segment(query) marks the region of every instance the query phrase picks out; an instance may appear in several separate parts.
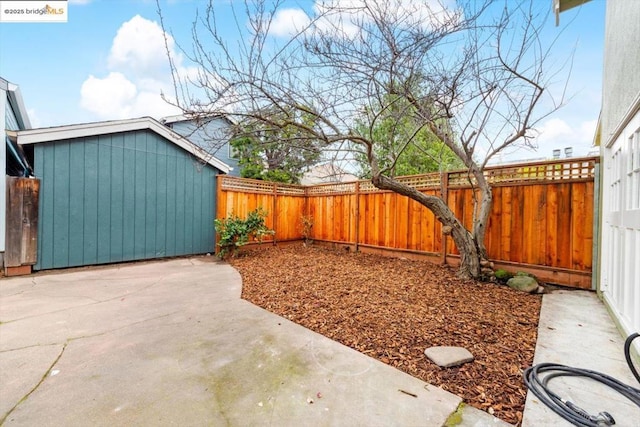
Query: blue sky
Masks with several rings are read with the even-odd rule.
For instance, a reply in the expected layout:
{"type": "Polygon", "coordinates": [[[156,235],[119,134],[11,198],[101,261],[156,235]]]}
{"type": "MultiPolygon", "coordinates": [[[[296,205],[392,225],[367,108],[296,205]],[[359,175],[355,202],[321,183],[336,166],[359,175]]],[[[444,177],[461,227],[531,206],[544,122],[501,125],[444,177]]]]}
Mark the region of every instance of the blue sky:
{"type": "MultiPolygon", "coordinates": [[[[0,76],[19,86],[34,127],[42,127],[149,115],[157,118],[179,112],[160,99],[160,91],[171,91],[171,82],[155,0],[69,0],[68,23],[0,23],[0,76]]],[[[558,27],[550,20],[542,36],[551,38],[561,34],[561,38],[554,48],[553,55],[560,62],[575,50],[573,69],[567,92],[572,97],[568,104],[544,120],[538,128],[538,152],[523,151],[510,155],[510,159],[549,158],[554,148],[574,147],[574,155],[585,155],[589,152],[600,107],[605,9],[605,0],[594,0],[584,5],[563,13],[558,27]]],[[[188,47],[191,41],[190,32],[196,11],[206,5],[205,0],[161,0],[166,28],[170,29],[178,44],[188,47]]],[[[218,14],[230,13],[229,0],[213,1],[218,14]]],[[[174,45],[178,66],[188,73],[191,66],[174,45]]],[[[552,0],[534,0],[548,3],[551,9],[552,0]]],[[[313,3],[301,1],[307,8],[313,3]]]]}

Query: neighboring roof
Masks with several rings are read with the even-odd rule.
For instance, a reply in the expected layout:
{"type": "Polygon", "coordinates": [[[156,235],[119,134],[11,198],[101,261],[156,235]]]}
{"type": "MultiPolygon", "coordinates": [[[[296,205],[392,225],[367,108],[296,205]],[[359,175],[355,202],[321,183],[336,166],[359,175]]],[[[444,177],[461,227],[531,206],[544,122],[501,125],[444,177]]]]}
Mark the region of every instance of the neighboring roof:
{"type": "Polygon", "coordinates": [[[233,120],[228,116],[224,114],[218,113],[208,113],[210,114],[193,115],[181,114],[179,115],[167,116],[160,119],[160,122],[164,124],[170,124],[178,122],[189,121],[194,121],[198,119],[202,120],[204,118],[211,118],[209,119],[219,118],[223,119],[227,121],[231,124],[235,124],[233,120]]]}
{"type": "Polygon", "coordinates": [[[229,172],[232,168],[192,143],[188,140],[151,117],[144,117],[140,118],[99,122],[17,131],[7,131],[8,135],[20,145],[34,144],[69,139],[140,130],[150,130],[170,141],[210,165],[225,173],[229,172]]]}
{"type": "Polygon", "coordinates": [[[346,171],[333,163],[328,163],[317,165],[313,167],[302,176],[301,183],[303,185],[312,185],[326,183],[351,182],[358,180],[358,177],[346,171]]]}
{"type": "Polygon", "coordinates": [[[573,8],[581,5],[592,0],[553,0],[553,10],[555,14],[556,22],[556,26],[560,25],[559,24],[559,17],[560,13],[573,8]]]}
{"type": "Polygon", "coordinates": [[[0,89],[6,91],[9,101],[13,108],[19,126],[24,129],[31,129],[31,124],[18,86],[9,82],[1,77],[0,78],[0,89]]]}

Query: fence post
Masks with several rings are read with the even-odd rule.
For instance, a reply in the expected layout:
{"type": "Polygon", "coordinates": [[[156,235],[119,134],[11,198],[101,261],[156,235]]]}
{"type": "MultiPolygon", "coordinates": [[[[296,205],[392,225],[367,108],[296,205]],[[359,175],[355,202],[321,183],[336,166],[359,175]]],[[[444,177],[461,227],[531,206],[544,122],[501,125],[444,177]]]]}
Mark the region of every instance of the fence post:
{"type": "MultiPolygon", "coordinates": [[[[441,174],[441,197],[448,206],[448,198],[449,176],[449,172],[443,171],[441,174]]],[[[447,264],[447,245],[448,239],[446,233],[442,232],[441,254],[442,260],[442,264],[445,265],[447,264]]]]}
{"type": "MultiPolygon", "coordinates": [[[[222,211],[223,211],[222,206],[226,211],[226,198],[223,205],[222,201],[223,199],[222,195],[223,191],[223,180],[225,179],[225,175],[218,174],[216,177],[216,187],[215,210],[215,219],[219,219],[223,218],[222,211]]],[[[219,245],[218,247],[219,239],[219,234],[214,226],[214,254],[218,255],[219,251],[219,245]]]]}
{"type": "Polygon", "coordinates": [[[275,246],[277,242],[277,221],[278,217],[277,208],[277,203],[278,189],[277,184],[275,181],[273,184],[273,202],[272,206],[273,218],[273,228],[275,232],[274,231],[273,240],[273,245],[275,246]]]}
{"type": "Polygon", "coordinates": [[[359,196],[360,182],[356,180],[355,187],[355,242],[355,251],[358,252],[359,248],[359,196]]]}

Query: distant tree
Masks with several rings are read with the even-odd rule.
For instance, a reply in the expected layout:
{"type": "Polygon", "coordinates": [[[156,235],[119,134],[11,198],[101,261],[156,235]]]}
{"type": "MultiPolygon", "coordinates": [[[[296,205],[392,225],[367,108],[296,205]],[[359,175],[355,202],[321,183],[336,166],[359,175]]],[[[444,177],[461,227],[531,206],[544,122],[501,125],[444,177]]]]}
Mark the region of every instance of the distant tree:
{"type": "MultiPolygon", "coordinates": [[[[357,119],[354,128],[356,133],[374,142],[375,155],[379,162],[379,168],[391,177],[420,174],[464,168],[464,163],[426,126],[421,127],[415,123],[415,107],[399,96],[388,95],[387,108],[383,111],[371,111],[365,106],[362,116],[357,119]]],[[[360,177],[371,179],[371,166],[365,152],[358,151],[358,146],[354,147],[356,161],[360,169],[360,177]]],[[[445,119],[440,126],[449,126],[445,119]]]]}
{"type": "MultiPolygon", "coordinates": [[[[239,161],[241,177],[278,182],[299,184],[302,177],[305,172],[320,161],[324,144],[319,139],[311,139],[302,134],[296,126],[287,125],[287,121],[292,121],[294,112],[278,111],[280,112],[261,113],[270,117],[270,122],[256,121],[246,117],[239,127],[238,137],[232,140],[231,144],[235,151],[239,161]]],[[[308,115],[299,119],[308,127],[313,128],[314,121],[312,116],[308,115]]]]}

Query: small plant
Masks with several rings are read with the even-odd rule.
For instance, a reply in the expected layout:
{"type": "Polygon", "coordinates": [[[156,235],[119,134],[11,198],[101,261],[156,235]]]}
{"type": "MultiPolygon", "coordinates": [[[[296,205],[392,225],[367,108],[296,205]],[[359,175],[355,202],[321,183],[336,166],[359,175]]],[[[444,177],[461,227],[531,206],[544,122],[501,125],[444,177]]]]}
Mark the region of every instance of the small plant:
{"type": "Polygon", "coordinates": [[[505,283],[514,276],[513,273],[503,269],[500,269],[495,271],[495,278],[501,283],[505,283]]]}
{"type": "Polygon", "coordinates": [[[218,243],[220,249],[218,256],[223,259],[228,255],[236,256],[241,246],[246,245],[252,239],[261,243],[264,236],[275,234],[275,231],[268,228],[265,224],[265,220],[267,213],[261,206],[255,210],[248,213],[247,218],[243,219],[232,213],[229,217],[215,220],[215,229],[219,235],[220,239],[218,243]]]}
{"type": "Polygon", "coordinates": [[[302,215],[300,221],[302,233],[302,237],[304,238],[304,245],[306,246],[312,242],[311,236],[311,232],[314,224],[314,220],[312,216],[308,216],[302,215]]]}

